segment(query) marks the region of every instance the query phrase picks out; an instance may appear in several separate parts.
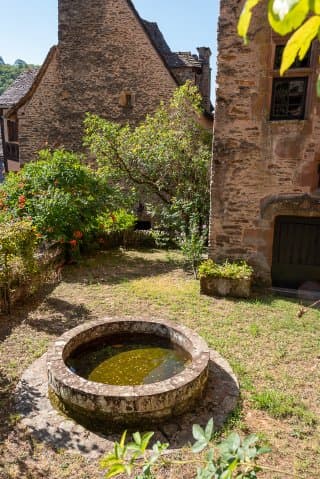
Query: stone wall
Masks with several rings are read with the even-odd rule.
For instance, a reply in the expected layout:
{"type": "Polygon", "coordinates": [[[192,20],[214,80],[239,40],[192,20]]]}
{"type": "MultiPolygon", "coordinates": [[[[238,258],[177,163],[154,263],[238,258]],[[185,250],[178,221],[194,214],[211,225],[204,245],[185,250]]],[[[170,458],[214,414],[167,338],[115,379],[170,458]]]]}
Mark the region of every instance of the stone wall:
{"type": "MultiPolygon", "coordinates": [[[[264,218],[261,207],[271,198],[280,203],[287,197],[293,195],[295,200],[304,194],[313,195],[318,185],[318,167],[320,160],[320,132],[319,109],[315,91],[316,71],[310,74],[306,120],[269,121],[272,85],[274,49],[279,39],[275,38],[268,27],[265,15],[266,0],[256,8],[251,28],[252,38],[248,46],[244,46],[242,39],[238,38],[236,31],[237,23],[244,1],[221,0],[218,40],[219,44],[216,105],[215,114],[214,154],[212,168],[212,207],[210,231],[210,257],[219,260],[226,258],[236,259],[243,258],[249,261],[256,268],[257,278],[269,284],[272,259],[273,229],[275,214],[264,218]]],[[[305,207],[301,212],[296,211],[297,215],[315,215],[305,207]]],[[[314,45],[313,56],[317,57],[318,45],[314,45]]]]}
{"type": "Polygon", "coordinates": [[[48,66],[45,70],[44,75],[39,84],[30,98],[17,112],[19,123],[20,164],[35,159],[37,151],[48,146],[54,147],[59,146],[60,130],[60,120],[58,116],[57,103],[57,98],[59,98],[60,88],[58,65],[58,59],[59,53],[57,49],[51,50],[51,57],[48,66]]]}
{"type": "Polygon", "coordinates": [[[42,79],[26,103],[18,111],[20,129],[21,163],[34,159],[37,151],[44,146],[57,147],[61,146],[78,151],[82,148],[83,122],[86,112],[94,113],[113,121],[136,123],[144,119],[147,113],[152,113],[162,100],[168,99],[178,85],[174,77],[165,65],[162,58],[153,45],[134,11],[126,0],[59,0],[59,43],[42,79]],[[123,106],[123,100],[126,93],[132,94],[134,106],[123,106]]]}
{"type": "Polygon", "coordinates": [[[82,123],[86,112],[95,113],[110,120],[135,123],[143,119],[147,113],[152,113],[162,100],[169,98],[177,86],[176,82],[151,42],[141,23],[126,0],[72,0],[59,0],[59,68],[61,75],[62,89],[59,100],[60,114],[65,126],[61,134],[61,141],[68,148],[79,147],[83,130],[82,123]],[[120,98],[123,92],[131,93],[134,97],[134,106],[130,107],[122,106],[120,98]]]}

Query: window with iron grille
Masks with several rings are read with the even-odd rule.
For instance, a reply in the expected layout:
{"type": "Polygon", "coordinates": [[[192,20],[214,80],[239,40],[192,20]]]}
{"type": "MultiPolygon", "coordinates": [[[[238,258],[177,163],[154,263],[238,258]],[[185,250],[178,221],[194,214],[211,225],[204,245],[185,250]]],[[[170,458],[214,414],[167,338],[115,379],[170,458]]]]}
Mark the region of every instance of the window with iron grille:
{"type": "Polygon", "coordinates": [[[312,71],[311,66],[312,60],[311,47],[302,60],[296,59],[284,77],[280,77],[279,70],[281,65],[282,57],[285,45],[276,45],[273,62],[273,74],[272,91],[270,113],[270,120],[276,121],[287,120],[304,120],[307,114],[306,107],[311,75],[312,71]]]}
{"type": "Polygon", "coordinates": [[[308,77],[296,77],[292,78],[274,78],[273,83],[272,102],[270,120],[299,120],[304,119],[308,81],[308,77]]]}

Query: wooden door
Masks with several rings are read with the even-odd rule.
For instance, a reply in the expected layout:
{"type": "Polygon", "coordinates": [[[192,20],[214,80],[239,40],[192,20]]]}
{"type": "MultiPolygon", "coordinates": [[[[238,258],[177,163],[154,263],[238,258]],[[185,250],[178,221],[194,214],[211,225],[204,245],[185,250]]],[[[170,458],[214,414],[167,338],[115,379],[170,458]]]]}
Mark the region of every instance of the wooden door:
{"type": "Polygon", "coordinates": [[[298,288],[304,283],[308,281],[320,282],[320,218],[293,217],[291,216],[281,216],[276,218],[275,227],[273,249],[272,280],[274,286],[292,288],[298,288]]]}

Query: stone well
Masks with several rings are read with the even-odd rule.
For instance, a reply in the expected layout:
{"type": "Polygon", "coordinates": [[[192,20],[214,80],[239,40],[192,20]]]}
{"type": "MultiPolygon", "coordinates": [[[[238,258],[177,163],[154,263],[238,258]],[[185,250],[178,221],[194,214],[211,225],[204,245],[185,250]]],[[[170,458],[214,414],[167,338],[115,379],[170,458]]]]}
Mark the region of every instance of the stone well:
{"type": "Polygon", "coordinates": [[[78,421],[96,429],[102,429],[113,425],[122,427],[139,426],[165,421],[172,416],[181,414],[192,408],[201,396],[207,384],[210,354],[207,344],[197,334],[185,327],[168,321],[112,318],[105,318],[75,328],[62,335],[53,345],[49,351],[47,357],[48,380],[49,394],[52,402],[69,415],[78,421]],[[190,360],[182,372],[164,381],[138,386],[115,386],[88,381],[71,371],[66,365],[66,361],[77,348],[102,338],[110,336],[129,333],[134,334],[146,334],[167,339],[188,353],[190,360]]]}

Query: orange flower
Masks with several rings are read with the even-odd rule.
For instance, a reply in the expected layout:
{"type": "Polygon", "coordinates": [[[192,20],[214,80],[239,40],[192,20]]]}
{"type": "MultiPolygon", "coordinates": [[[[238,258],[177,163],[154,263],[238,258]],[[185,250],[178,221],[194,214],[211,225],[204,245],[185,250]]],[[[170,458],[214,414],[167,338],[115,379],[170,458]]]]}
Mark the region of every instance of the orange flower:
{"type": "Polygon", "coordinates": [[[70,244],[72,248],[76,248],[77,244],[77,240],[73,239],[74,240],[70,240],[69,243],[70,244]]]}
{"type": "Polygon", "coordinates": [[[20,189],[24,188],[25,184],[22,182],[21,181],[18,185],[18,186],[20,189]]]}
{"type": "Polygon", "coordinates": [[[20,195],[22,196],[19,196],[18,201],[18,207],[20,208],[24,208],[25,206],[26,199],[24,195],[20,195]]]}
{"type": "Polygon", "coordinates": [[[83,237],[83,233],[81,231],[77,230],[78,231],[74,231],[73,236],[74,238],[79,240],[83,237]]]}
{"type": "Polygon", "coordinates": [[[116,218],[114,214],[112,214],[110,215],[113,222],[116,222],[116,218]]]}

